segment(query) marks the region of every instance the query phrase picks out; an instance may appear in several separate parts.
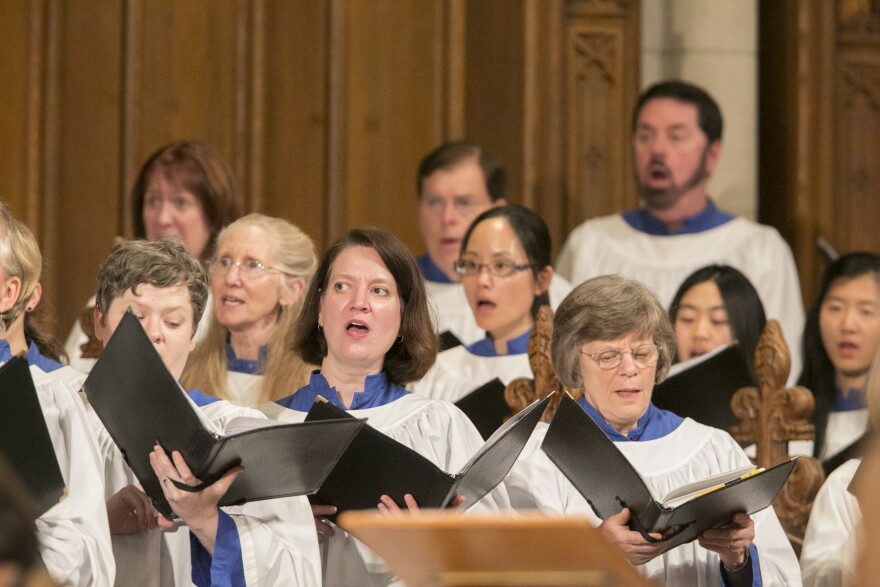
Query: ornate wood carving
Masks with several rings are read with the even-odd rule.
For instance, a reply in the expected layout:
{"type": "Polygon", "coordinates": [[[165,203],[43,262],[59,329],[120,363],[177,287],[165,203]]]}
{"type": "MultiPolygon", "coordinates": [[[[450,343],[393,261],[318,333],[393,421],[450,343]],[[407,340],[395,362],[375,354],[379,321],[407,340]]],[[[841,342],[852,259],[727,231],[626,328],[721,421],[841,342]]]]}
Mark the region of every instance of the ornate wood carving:
{"type": "MultiPolygon", "coordinates": [[[[563,385],[557,377],[552,363],[551,350],[551,344],[553,328],[553,310],[547,305],[540,307],[532,333],[529,340],[528,351],[529,360],[534,379],[524,378],[519,378],[510,382],[505,389],[504,398],[514,415],[536,400],[544,398],[554,390],[566,391],[576,399],[582,394],[582,390],[573,390],[563,385]]],[[[546,421],[551,420],[558,406],[561,397],[557,396],[548,406],[542,418],[546,421]]]]}
{"type": "Polygon", "coordinates": [[[96,337],[94,323],[94,306],[88,306],[81,314],[79,318],[79,323],[83,331],[88,337],[87,342],[81,345],[82,358],[89,359],[97,359],[101,354],[103,350],[103,343],[96,337]]]}
{"type": "MultiPolygon", "coordinates": [[[[788,442],[794,440],[811,440],[814,436],[814,430],[808,419],[814,408],[814,398],[809,390],[801,386],[785,387],[791,365],[789,352],[777,320],[768,320],[755,352],[755,366],[759,387],[747,387],[737,391],[731,401],[731,408],[739,423],[731,428],[731,434],[738,442],[757,444],[756,466],[770,467],[788,458],[788,442]]],[[[799,552],[814,498],[825,477],[818,460],[802,456],[791,477],[775,501],[774,508],[795,550],[799,552]]]]}

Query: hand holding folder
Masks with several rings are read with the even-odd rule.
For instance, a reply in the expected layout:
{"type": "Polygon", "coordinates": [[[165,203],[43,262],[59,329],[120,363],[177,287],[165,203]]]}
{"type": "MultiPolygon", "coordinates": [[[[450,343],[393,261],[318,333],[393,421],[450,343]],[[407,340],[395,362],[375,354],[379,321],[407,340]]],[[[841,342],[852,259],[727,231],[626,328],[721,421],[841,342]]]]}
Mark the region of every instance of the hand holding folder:
{"type": "Polygon", "coordinates": [[[123,318],[84,384],[84,389],[89,401],[158,511],[165,517],[175,517],[150,462],[150,454],[157,443],[170,455],[178,450],[195,477],[203,481],[201,485],[189,488],[175,479],[168,479],[179,488],[197,491],[212,484],[233,467],[240,465],[246,468],[220,501],[219,505],[236,505],[249,501],[312,493],[318,489],[348,445],[363,425],[362,421],[351,419],[309,423],[281,424],[265,419],[237,418],[227,428],[227,432],[236,425],[241,432],[225,435],[220,433],[187,396],[170,373],[134,315],[128,312],[123,318]]]}
{"type": "Polygon", "coordinates": [[[735,513],[742,512],[750,515],[771,505],[796,465],[796,458],[781,463],[762,472],[750,467],[734,470],[689,484],[663,496],[658,496],[615,445],[571,397],[565,395],[562,399],[541,448],[589,503],[598,517],[604,520],[619,513],[624,508],[629,508],[631,515],[628,523],[631,529],[640,532],[647,542],[664,542],[664,551],[696,539],[703,531],[730,523],[735,513]],[[659,533],[662,537],[658,538],[651,533],[659,533]]]}
{"type": "MultiPolygon", "coordinates": [[[[484,445],[457,474],[447,473],[419,453],[367,425],[360,431],[316,494],[311,497],[312,504],[334,505],[340,513],[348,510],[375,509],[382,495],[387,495],[400,507],[406,507],[404,495],[411,494],[418,505],[425,508],[447,508],[459,494],[466,497],[461,509],[466,509],[485,496],[504,479],[539,421],[552,394],[548,398],[534,403],[507,421],[484,445]]],[[[306,422],[353,417],[340,408],[319,399],[315,403],[306,418],[306,422]]]]}

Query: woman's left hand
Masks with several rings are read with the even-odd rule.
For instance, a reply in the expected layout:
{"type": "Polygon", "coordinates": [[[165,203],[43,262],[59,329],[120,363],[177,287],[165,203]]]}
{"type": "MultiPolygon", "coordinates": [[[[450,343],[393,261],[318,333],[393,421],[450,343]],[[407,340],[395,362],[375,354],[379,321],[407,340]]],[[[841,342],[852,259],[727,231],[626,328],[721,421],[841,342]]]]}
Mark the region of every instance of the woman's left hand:
{"type": "Polygon", "coordinates": [[[718,553],[725,568],[729,570],[737,569],[745,563],[749,547],[755,538],[754,521],[746,514],[741,512],[734,515],[731,523],[721,527],[704,531],[698,538],[699,544],[708,550],[718,553]]]}
{"type": "Polygon", "coordinates": [[[198,492],[191,492],[179,489],[170,480],[175,480],[194,487],[202,482],[195,477],[178,451],[172,453],[173,462],[168,457],[164,449],[157,444],[150,456],[151,465],[162,485],[163,492],[173,511],[186,522],[189,528],[196,536],[208,552],[212,555],[216,538],[219,517],[217,504],[238,476],[244,471],[244,467],[238,466],[232,468],[213,484],[198,492]]]}
{"type": "MultiPolygon", "coordinates": [[[[377,507],[382,514],[387,515],[398,514],[402,512],[400,508],[390,496],[383,494],[380,498],[380,502],[377,507]]],[[[405,504],[410,513],[419,513],[420,509],[414,497],[410,494],[405,494],[404,498],[405,504]]],[[[460,494],[456,496],[447,509],[455,509],[459,508],[466,498],[460,494]]]]}

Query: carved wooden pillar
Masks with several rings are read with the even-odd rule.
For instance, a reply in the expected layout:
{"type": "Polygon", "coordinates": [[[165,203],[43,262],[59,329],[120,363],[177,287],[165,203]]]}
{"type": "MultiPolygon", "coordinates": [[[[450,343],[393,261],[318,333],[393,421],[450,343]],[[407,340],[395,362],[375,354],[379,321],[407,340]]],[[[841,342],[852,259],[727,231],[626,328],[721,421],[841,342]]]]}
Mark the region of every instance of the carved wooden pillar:
{"type": "MultiPolygon", "coordinates": [[[[520,378],[511,381],[505,389],[504,396],[512,414],[516,414],[534,401],[545,398],[553,391],[567,391],[575,400],[582,395],[582,390],[573,390],[563,385],[557,377],[552,363],[551,346],[553,327],[553,310],[545,305],[540,308],[529,342],[528,349],[529,360],[534,379],[520,378]]],[[[554,415],[562,396],[558,394],[550,403],[545,411],[543,419],[548,422],[554,415]]]]}
{"type": "MultiPolygon", "coordinates": [[[[768,468],[788,458],[788,442],[794,440],[812,440],[815,430],[808,420],[814,408],[813,394],[803,386],[785,387],[790,369],[790,355],[777,320],[768,320],[755,351],[755,367],[759,388],[747,387],[737,391],[731,401],[732,411],[740,422],[731,429],[732,436],[741,443],[755,443],[757,448],[756,466],[768,468]]],[[[776,513],[795,549],[799,552],[814,498],[825,477],[820,462],[810,457],[801,457],[798,465],[774,503],[776,513]]]]}

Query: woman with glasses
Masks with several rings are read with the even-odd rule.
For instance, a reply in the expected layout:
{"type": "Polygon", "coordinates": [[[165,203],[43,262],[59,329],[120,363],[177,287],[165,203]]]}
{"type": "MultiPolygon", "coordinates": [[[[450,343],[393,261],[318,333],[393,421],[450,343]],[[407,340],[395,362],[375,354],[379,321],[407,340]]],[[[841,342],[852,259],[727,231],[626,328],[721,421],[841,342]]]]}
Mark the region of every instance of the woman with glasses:
{"type": "Polygon", "coordinates": [[[197,389],[239,405],[253,407],[288,395],[308,382],[310,368],[292,350],[294,327],[302,307],[304,292],[314,272],[317,261],[314,244],[300,229],[285,220],[258,214],[250,214],[230,224],[217,238],[216,253],[208,263],[214,310],[207,333],[190,357],[183,375],[183,383],[187,389],[197,389]]]}
{"type": "MultiPolygon", "coordinates": [[[[594,278],[575,288],[555,313],[551,353],[556,373],[564,385],[584,391],[579,404],[621,451],[659,496],[685,484],[749,465],[749,459],[728,433],[656,408],[651,401],[653,386],[666,376],[674,352],[675,338],[667,313],[653,293],[641,283],[614,275],[594,278]]],[[[752,515],[737,513],[725,526],[705,531],[698,539],[661,554],[663,542],[651,543],[629,527],[630,510],[626,508],[602,521],[596,518],[592,508],[539,448],[548,426],[540,424],[506,482],[515,508],[537,507],[549,513],[588,517],[598,525],[605,538],[617,545],[629,561],[654,583],[673,585],[800,585],[799,566],[789,542],[771,507],[752,515]]]]}
{"type": "Polygon", "coordinates": [[[537,310],[542,305],[549,305],[548,290],[554,275],[551,265],[552,246],[548,228],[539,215],[523,206],[509,205],[489,209],[477,217],[466,232],[455,268],[460,276],[470,308],[480,328],[486,331],[486,338],[464,347],[456,347],[440,353],[434,367],[421,381],[413,385],[414,392],[433,398],[455,402],[497,377],[504,384],[518,377],[532,377],[527,354],[528,343],[537,310]]]}
{"type": "MultiPolygon", "coordinates": [[[[241,215],[242,198],[231,169],[215,150],[201,141],[186,140],[170,143],[152,153],[141,168],[132,191],[131,224],[135,238],[153,241],[165,236],[178,236],[189,252],[204,263],[213,255],[215,240],[222,228],[241,215]]],[[[100,343],[95,339],[90,318],[96,301],[92,298],[87,305],[90,310],[82,315],[89,318],[76,321],[64,345],[70,366],[86,374],[90,371],[96,359],[83,356],[92,344],[100,350],[100,343]]],[[[196,336],[200,340],[206,330],[201,326],[196,336]]],[[[205,314],[205,324],[210,311],[210,305],[205,314]]]]}

